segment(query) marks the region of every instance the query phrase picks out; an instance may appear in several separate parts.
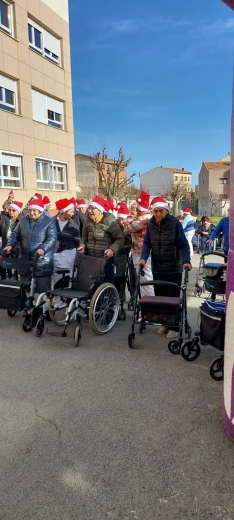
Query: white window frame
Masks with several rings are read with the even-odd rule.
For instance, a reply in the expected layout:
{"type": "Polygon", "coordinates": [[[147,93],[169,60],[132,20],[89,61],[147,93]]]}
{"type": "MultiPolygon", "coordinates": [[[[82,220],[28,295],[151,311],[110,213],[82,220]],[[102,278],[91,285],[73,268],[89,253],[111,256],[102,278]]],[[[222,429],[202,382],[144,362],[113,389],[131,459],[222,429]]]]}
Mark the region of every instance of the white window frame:
{"type": "Polygon", "coordinates": [[[8,7],[8,12],[9,22],[10,28],[7,27],[1,23],[1,19],[0,22],[0,30],[11,36],[14,36],[13,29],[13,17],[12,4],[6,1],[6,0],[2,0],[0,1],[8,7]]]}
{"type": "Polygon", "coordinates": [[[3,188],[9,188],[20,189],[24,188],[23,165],[23,154],[0,150],[0,187],[3,188]],[[17,177],[4,176],[3,170],[3,166],[7,166],[8,173],[10,173],[10,169],[11,167],[15,167],[19,169],[17,177]],[[12,161],[11,159],[7,165],[4,159],[3,158],[7,156],[12,158],[12,161]],[[19,186],[14,185],[13,182],[15,179],[18,183],[19,181],[19,186]],[[4,182],[7,181],[12,181],[12,184],[8,184],[4,182]],[[9,163],[11,162],[12,164],[9,163]]]}
{"type": "Polygon", "coordinates": [[[17,82],[14,80],[2,74],[0,74],[0,86],[2,89],[3,100],[1,101],[0,99],[0,105],[2,105],[0,108],[2,110],[7,110],[8,112],[17,114],[18,113],[17,92],[17,82]],[[14,103],[12,106],[11,104],[6,102],[6,89],[14,94],[14,103]],[[9,110],[9,108],[13,108],[15,110],[9,110]]]}
{"type": "MultiPolygon", "coordinates": [[[[49,180],[43,180],[43,173],[41,167],[40,168],[41,179],[37,179],[37,189],[41,190],[60,191],[67,191],[67,163],[61,161],[39,157],[35,157],[35,163],[39,163],[41,164],[46,163],[48,166],[49,176],[49,180]],[[62,168],[60,167],[64,168],[64,181],[58,181],[58,168],[62,168]],[[41,184],[47,184],[47,187],[41,187],[41,184]],[[54,187],[60,185],[60,188],[54,187]]],[[[36,167],[36,175],[37,173],[37,165],[36,167]]]]}
{"type": "Polygon", "coordinates": [[[32,88],[32,90],[33,119],[35,120],[53,127],[59,129],[64,130],[64,102],[56,99],[44,93],[38,91],[32,88]],[[57,115],[61,117],[61,121],[56,121],[55,116],[57,115]],[[49,112],[53,113],[53,119],[49,118],[49,112]]]}
{"type": "Polygon", "coordinates": [[[58,38],[48,30],[41,26],[32,19],[28,17],[28,26],[30,25],[32,28],[32,42],[29,41],[29,48],[33,50],[41,55],[45,58],[54,63],[61,66],[61,39],[58,38]],[[35,29],[40,32],[41,36],[41,47],[39,48],[35,43],[35,29]],[[55,49],[49,47],[51,46],[55,49]],[[56,53],[55,51],[56,48],[56,53]]]}

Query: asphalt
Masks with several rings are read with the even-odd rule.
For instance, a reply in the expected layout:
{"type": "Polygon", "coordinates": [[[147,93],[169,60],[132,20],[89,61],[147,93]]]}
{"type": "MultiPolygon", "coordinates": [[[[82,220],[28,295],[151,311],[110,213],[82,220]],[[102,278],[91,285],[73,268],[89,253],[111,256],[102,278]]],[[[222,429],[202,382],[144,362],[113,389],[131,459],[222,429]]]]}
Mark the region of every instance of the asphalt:
{"type": "MultiPolygon", "coordinates": [[[[187,362],[179,355],[172,355],[168,349],[168,338],[157,335],[155,327],[148,327],[144,334],[136,332],[135,349],[129,349],[127,340],[131,327],[131,314],[127,311],[127,319],[117,323],[109,333],[103,336],[94,335],[88,323],[84,322],[82,339],[78,350],[73,347],[74,324],[69,326],[67,339],[46,334],[42,339],[21,330],[21,314],[11,318],[2,309],[0,313],[1,355],[0,406],[1,412],[0,445],[0,520],[170,520],[206,519],[234,520],[233,482],[234,464],[234,446],[225,429],[222,418],[222,382],[215,382],[209,375],[209,364],[220,353],[212,347],[203,347],[199,358],[193,362],[187,362]]],[[[188,289],[188,317],[193,330],[197,329],[197,321],[201,300],[193,295],[199,256],[194,254],[188,289]]],[[[48,332],[59,330],[54,324],[48,323],[48,332]]]]}

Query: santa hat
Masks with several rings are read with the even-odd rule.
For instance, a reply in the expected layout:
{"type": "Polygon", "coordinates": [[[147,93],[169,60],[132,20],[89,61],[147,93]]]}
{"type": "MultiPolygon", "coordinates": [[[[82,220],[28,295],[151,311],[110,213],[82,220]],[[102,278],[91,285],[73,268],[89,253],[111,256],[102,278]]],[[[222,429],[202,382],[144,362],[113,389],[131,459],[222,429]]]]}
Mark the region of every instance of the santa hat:
{"type": "Polygon", "coordinates": [[[28,204],[28,209],[34,209],[39,211],[42,212],[44,211],[44,205],[42,199],[39,199],[31,198],[28,204]]]}
{"type": "Polygon", "coordinates": [[[163,208],[169,211],[169,207],[167,201],[162,197],[158,196],[154,198],[151,203],[152,209],[154,209],[158,207],[163,208]]]}
{"type": "Polygon", "coordinates": [[[14,196],[14,194],[13,190],[10,190],[9,195],[8,193],[8,198],[10,196],[14,196]]]}
{"type": "Polygon", "coordinates": [[[20,213],[23,206],[23,203],[22,202],[14,201],[10,203],[9,208],[15,209],[16,210],[20,213]]]}
{"type": "Polygon", "coordinates": [[[77,208],[87,207],[87,204],[84,199],[76,199],[76,202],[77,208]]]}
{"type": "Polygon", "coordinates": [[[34,197],[32,197],[40,200],[44,199],[43,198],[43,196],[39,193],[35,193],[34,197]]]}
{"type": "Polygon", "coordinates": [[[71,201],[71,199],[63,198],[65,199],[60,199],[59,201],[55,202],[56,207],[58,211],[60,214],[64,213],[69,210],[74,208],[74,202],[71,201]]]}
{"type": "Polygon", "coordinates": [[[97,197],[96,195],[92,201],[91,201],[89,205],[94,207],[98,209],[99,209],[99,211],[103,213],[105,210],[105,203],[106,201],[101,197],[97,195],[97,197]]]}
{"type": "Polygon", "coordinates": [[[129,211],[127,205],[123,202],[119,202],[117,206],[117,218],[127,218],[129,215],[129,211]]]}
{"type": "Polygon", "coordinates": [[[108,201],[109,203],[109,210],[112,211],[114,210],[115,206],[114,200],[112,199],[108,201]]]}
{"type": "Polygon", "coordinates": [[[149,193],[148,193],[143,190],[142,190],[140,194],[136,199],[137,208],[141,211],[147,211],[149,207],[150,197],[149,193]]]}
{"type": "Polygon", "coordinates": [[[210,219],[208,217],[206,218],[205,219],[206,224],[207,223],[211,223],[210,219]]]}
{"type": "Polygon", "coordinates": [[[51,204],[51,203],[50,199],[46,196],[43,197],[43,202],[44,206],[52,205],[51,204]]]}
{"type": "Polygon", "coordinates": [[[186,208],[184,211],[185,214],[188,214],[192,212],[192,209],[190,208],[186,208]]]}
{"type": "Polygon", "coordinates": [[[110,207],[109,200],[104,199],[104,209],[107,213],[108,212],[110,211],[110,207]]]}

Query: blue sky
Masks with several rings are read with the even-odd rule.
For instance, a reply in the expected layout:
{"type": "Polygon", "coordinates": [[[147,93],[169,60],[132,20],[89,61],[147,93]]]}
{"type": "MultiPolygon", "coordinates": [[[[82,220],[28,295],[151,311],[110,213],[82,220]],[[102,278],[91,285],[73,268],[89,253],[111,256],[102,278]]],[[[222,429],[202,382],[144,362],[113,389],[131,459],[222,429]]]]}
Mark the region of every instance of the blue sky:
{"type": "Polygon", "coordinates": [[[230,151],[230,138],[234,36],[234,13],[220,0],[69,0],[75,136],[76,152],[89,154],[96,153],[105,145],[109,156],[115,157],[122,146],[127,157],[132,157],[128,173],[143,173],[159,165],[183,168],[193,172],[193,186],[196,182],[202,160],[218,160],[230,151]]]}

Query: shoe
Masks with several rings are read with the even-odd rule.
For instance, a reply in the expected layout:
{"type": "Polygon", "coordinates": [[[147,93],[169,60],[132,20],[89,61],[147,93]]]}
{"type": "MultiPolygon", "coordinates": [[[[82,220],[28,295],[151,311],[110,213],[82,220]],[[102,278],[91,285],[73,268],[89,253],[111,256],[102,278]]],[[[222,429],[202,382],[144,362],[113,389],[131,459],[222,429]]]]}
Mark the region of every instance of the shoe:
{"type": "Polygon", "coordinates": [[[162,326],[158,329],[157,333],[161,335],[163,335],[167,333],[168,331],[167,327],[163,326],[162,326]]]}
{"type": "Polygon", "coordinates": [[[167,334],[167,338],[173,339],[177,337],[178,335],[178,333],[173,330],[169,330],[167,334]]]}

